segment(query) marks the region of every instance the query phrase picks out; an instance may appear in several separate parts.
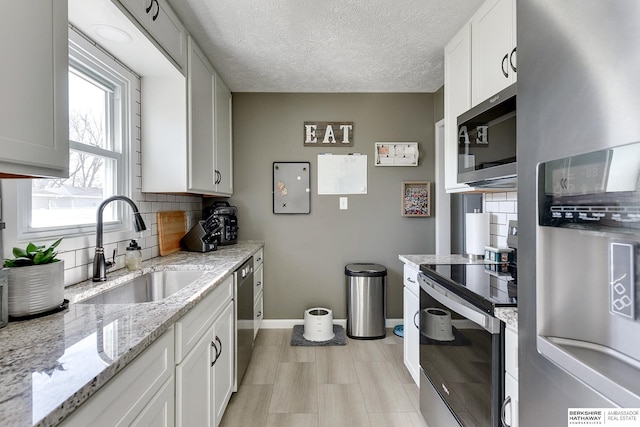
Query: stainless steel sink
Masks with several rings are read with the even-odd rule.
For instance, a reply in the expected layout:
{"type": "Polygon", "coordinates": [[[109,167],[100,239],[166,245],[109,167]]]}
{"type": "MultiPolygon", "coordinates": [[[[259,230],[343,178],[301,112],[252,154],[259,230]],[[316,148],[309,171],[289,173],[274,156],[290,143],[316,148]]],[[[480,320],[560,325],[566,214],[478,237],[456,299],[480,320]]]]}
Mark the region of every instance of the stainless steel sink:
{"type": "Polygon", "coordinates": [[[78,302],[80,304],[124,304],[149,302],[162,300],[194,282],[206,273],[202,271],[180,270],[167,270],[161,271],[151,272],[135,278],[118,286],[94,296],[78,302]]]}

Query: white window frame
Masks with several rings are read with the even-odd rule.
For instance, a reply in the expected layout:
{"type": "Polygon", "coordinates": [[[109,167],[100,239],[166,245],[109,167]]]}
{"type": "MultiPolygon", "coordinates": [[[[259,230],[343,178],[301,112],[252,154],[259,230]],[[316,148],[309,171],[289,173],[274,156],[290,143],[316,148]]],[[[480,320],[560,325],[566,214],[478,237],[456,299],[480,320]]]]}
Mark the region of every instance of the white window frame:
{"type": "MultiPolygon", "coordinates": [[[[116,135],[120,147],[120,153],[111,152],[107,158],[119,158],[119,167],[116,194],[131,197],[134,167],[132,151],[134,146],[136,131],[136,127],[133,116],[136,112],[134,91],[139,90],[139,78],[81,34],[69,28],[69,48],[70,64],[98,80],[106,79],[122,89],[118,93],[114,93],[114,97],[120,98],[120,102],[115,102],[111,112],[119,117],[114,128],[108,129],[116,135]]],[[[30,224],[32,199],[31,180],[20,180],[17,184],[16,204],[18,212],[17,219],[17,240],[21,242],[41,240],[61,236],[68,237],[94,235],[96,231],[96,222],[89,224],[50,227],[44,228],[32,228],[30,224]]],[[[118,203],[113,206],[118,212],[119,221],[104,222],[104,233],[120,232],[125,233],[132,230],[130,211],[118,203]]],[[[79,148],[85,152],[102,156],[108,151],[69,140],[70,149],[79,148]]]]}

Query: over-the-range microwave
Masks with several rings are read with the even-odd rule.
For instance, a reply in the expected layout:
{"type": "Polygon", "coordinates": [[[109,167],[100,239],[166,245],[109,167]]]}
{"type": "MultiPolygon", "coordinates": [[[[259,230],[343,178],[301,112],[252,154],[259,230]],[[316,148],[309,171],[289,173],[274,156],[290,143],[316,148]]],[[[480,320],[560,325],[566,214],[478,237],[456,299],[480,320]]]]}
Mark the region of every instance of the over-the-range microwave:
{"type": "Polygon", "coordinates": [[[469,110],[458,117],[458,183],[464,183],[474,187],[505,188],[515,188],[517,180],[516,145],[516,82],[500,92],[469,110]]]}

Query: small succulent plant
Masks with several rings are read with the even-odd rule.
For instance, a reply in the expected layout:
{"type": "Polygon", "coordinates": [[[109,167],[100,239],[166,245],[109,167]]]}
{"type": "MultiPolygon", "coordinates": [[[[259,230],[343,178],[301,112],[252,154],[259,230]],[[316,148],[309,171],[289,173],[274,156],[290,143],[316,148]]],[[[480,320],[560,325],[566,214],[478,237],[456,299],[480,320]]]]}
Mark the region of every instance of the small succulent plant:
{"type": "Polygon", "coordinates": [[[60,238],[50,246],[47,248],[44,246],[37,246],[30,242],[25,249],[14,247],[13,250],[14,259],[8,259],[4,262],[5,267],[19,267],[52,263],[59,261],[56,257],[57,253],[55,249],[61,242],[62,238],[60,238]]]}

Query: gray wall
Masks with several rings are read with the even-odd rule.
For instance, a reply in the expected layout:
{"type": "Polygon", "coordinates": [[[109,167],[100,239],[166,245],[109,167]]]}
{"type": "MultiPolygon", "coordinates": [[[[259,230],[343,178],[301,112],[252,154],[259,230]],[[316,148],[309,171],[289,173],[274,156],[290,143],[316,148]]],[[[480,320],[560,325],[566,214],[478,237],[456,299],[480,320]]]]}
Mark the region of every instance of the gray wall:
{"type": "Polygon", "coordinates": [[[409,218],[401,216],[401,182],[407,180],[434,180],[434,94],[314,94],[234,93],[233,105],[234,131],[234,195],[230,202],[238,207],[239,230],[241,240],[259,239],[265,241],[265,319],[302,319],[305,309],[317,306],[332,308],[337,319],[346,317],[346,292],[344,266],[352,262],[373,262],[385,265],[388,270],[387,318],[402,318],[402,264],[398,259],[398,254],[434,253],[434,218],[409,218]],[[323,151],[338,154],[357,152],[368,155],[368,195],[348,195],[348,210],[339,210],[339,196],[317,195],[317,155],[323,151]],[[311,161],[311,214],[272,214],[272,165],[274,161],[311,161]],[[354,121],[354,146],[329,149],[303,146],[303,121],[354,121]],[[418,167],[373,167],[375,141],[419,141],[420,158],[418,167]]]}

